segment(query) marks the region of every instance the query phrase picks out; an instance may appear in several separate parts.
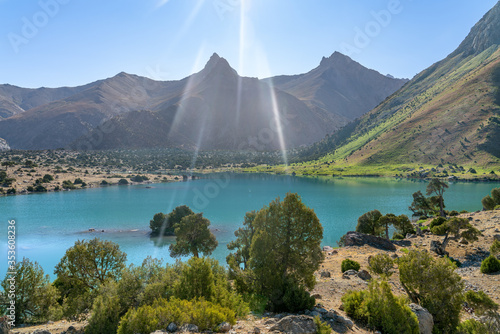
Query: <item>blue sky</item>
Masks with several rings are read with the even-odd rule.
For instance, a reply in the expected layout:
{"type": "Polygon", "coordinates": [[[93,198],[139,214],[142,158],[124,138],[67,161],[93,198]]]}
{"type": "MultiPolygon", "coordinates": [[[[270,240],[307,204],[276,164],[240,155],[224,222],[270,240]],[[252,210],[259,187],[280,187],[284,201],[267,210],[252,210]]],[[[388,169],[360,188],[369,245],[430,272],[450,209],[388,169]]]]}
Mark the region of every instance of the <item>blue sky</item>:
{"type": "Polygon", "coordinates": [[[346,53],[365,66],[386,74],[409,78],[452,52],[469,32],[471,28],[498,0],[413,0],[205,0],[0,0],[0,82],[26,87],[41,87],[74,86],[113,76],[122,71],[161,80],[177,80],[201,69],[213,52],[227,59],[240,74],[255,77],[306,72],[317,66],[323,56],[329,56],[335,51],[346,53]]]}

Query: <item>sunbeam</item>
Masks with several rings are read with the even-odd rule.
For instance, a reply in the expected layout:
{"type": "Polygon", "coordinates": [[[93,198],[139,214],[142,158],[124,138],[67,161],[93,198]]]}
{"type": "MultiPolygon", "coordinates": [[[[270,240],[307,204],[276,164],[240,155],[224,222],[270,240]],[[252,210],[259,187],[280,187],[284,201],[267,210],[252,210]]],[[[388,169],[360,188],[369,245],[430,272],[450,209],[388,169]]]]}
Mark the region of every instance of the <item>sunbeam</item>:
{"type": "MultiPolygon", "coordinates": [[[[272,81],[270,78],[269,85],[269,94],[271,101],[271,106],[273,114],[273,120],[274,124],[270,125],[273,131],[277,134],[284,164],[285,164],[285,169],[288,170],[288,163],[287,148],[283,132],[283,124],[274,86],[272,81]]],[[[271,77],[271,73],[268,61],[266,56],[262,48],[257,48],[258,52],[259,72],[259,77],[271,77]]]]}

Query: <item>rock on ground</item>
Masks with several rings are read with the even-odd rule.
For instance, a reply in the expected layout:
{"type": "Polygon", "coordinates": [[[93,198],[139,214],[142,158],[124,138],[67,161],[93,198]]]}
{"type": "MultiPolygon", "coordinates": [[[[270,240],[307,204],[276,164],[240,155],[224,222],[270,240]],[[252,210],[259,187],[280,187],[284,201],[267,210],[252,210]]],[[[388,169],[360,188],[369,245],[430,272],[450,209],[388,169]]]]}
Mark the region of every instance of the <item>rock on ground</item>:
{"type": "Polygon", "coordinates": [[[370,235],[363,234],[358,232],[348,232],[345,236],[345,246],[359,246],[368,245],[379,249],[386,250],[391,250],[395,252],[396,248],[393,243],[389,240],[382,238],[370,235]]]}
{"type": "Polygon", "coordinates": [[[413,313],[417,316],[419,323],[420,334],[432,334],[432,330],[434,325],[433,318],[429,311],[419,305],[411,303],[409,306],[413,313]]]}
{"type": "Polygon", "coordinates": [[[313,317],[304,315],[291,315],[283,318],[270,328],[271,331],[278,331],[287,333],[292,334],[312,334],[316,333],[316,326],[314,322],[313,317]]]}

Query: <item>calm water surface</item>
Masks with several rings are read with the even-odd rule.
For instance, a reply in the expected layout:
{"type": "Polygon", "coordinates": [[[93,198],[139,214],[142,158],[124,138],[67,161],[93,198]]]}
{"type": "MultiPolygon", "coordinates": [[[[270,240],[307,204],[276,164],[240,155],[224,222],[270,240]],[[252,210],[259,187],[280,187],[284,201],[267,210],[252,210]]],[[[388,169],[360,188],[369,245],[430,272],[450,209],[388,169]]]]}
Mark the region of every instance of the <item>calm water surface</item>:
{"type": "MultiPolygon", "coordinates": [[[[425,193],[426,182],[373,178],[301,178],[288,176],[219,174],[208,178],[194,181],[151,185],[119,186],[63,192],[5,197],[0,198],[0,277],[4,277],[6,270],[7,244],[7,224],[9,219],[16,220],[18,258],[27,257],[40,263],[46,272],[53,276],[53,269],[65,252],[76,240],[98,237],[116,242],[128,255],[128,262],[138,264],[149,255],[172,262],[167,247],[174,239],[168,238],[160,245],[148,237],[149,221],[157,211],[167,213],[177,206],[186,204],[196,212],[202,212],[210,220],[219,245],[213,256],[223,263],[228,252],[226,244],[234,239],[234,231],[240,227],[246,212],[260,209],[278,196],[282,198],[289,192],[298,192],[307,206],[314,209],[324,228],[323,244],[335,246],[338,239],[348,231],[355,228],[358,216],[370,210],[377,209],[383,213],[410,214],[408,207],[412,200],[412,193],[419,190],[425,193]],[[90,227],[103,232],[88,233],[90,227]]],[[[482,198],[500,183],[453,183],[445,194],[445,202],[450,210],[480,210],[482,198]]]]}

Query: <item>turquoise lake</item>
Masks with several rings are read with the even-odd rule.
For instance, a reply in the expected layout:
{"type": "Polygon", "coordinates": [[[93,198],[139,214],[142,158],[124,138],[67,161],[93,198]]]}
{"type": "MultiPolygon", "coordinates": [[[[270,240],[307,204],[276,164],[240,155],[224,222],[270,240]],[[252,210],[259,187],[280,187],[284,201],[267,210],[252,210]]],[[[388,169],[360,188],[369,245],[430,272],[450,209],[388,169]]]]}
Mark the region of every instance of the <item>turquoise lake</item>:
{"type": "MultiPolygon", "coordinates": [[[[7,220],[15,220],[17,235],[17,258],[27,257],[41,264],[45,271],[53,277],[53,271],[66,249],[72,246],[76,240],[97,237],[117,242],[128,255],[128,263],[140,264],[148,255],[170,262],[175,261],[169,257],[168,246],[174,239],[168,238],[159,243],[149,237],[149,221],[157,211],[167,213],[177,206],[186,204],[196,212],[201,212],[212,222],[211,226],[220,244],[212,256],[225,264],[225,258],[228,253],[226,244],[234,239],[234,231],[240,227],[246,212],[260,209],[278,196],[283,198],[287,192],[298,192],[305,204],[314,209],[324,228],[323,245],[335,246],[338,239],[348,231],[355,228],[359,215],[376,208],[383,213],[411,214],[408,207],[412,201],[412,193],[419,190],[425,193],[426,182],[380,178],[303,178],[287,176],[218,174],[194,181],[159,184],[109,187],[41,194],[0,197],[1,226],[0,237],[0,278],[5,276],[7,259],[7,220]],[[95,228],[98,232],[88,233],[89,228],[95,228]]],[[[499,187],[500,183],[451,183],[445,194],[445,203],[448,209],[475,211],[481,209],[481,199],[495,187],[499,187]]]]}

